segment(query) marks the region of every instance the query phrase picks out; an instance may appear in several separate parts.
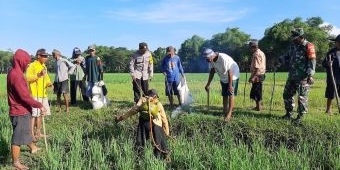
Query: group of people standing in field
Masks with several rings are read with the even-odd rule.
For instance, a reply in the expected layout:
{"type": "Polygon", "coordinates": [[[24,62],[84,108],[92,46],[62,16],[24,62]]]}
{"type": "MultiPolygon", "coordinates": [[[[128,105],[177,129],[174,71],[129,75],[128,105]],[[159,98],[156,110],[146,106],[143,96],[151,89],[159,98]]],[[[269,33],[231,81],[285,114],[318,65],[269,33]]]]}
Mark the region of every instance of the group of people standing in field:
{"type": "Polygon", "coordinates": [[[11,146],[13,165],[16,169],[28,169],[28,167],[22,164],[19,159],[21,145],[28,145],[32,154],[42,149],[35,145],[36,140],[47,136],[41,133],[42,121],[45,115],[51,115],[50,104],[48,100],[48,92],[49,88],[53,88],[53,92],[57,95],[57,102],[61,112],[61,96],[63,96],[65,107],[65,112],[69,114],[69,78],[71,82],[71,104],[75,104],[77,88],[79,85],[81,94],[84,101],[88,101],[92,98],[91,89],[95,83],[102,79],[101,73],[103,72],[100,58],[95,55],[95,46],[89,46],[88,51],[89,55],[85,58],[81,56],[81,52],[79,48],[75,47],[70,61],[62,57],[60,51],[55,49],[52,51],[52,55],[55,60],[54,71],[55,69],[55,76],[53,84],[47,72],[47,68],[45,64],[50,56],[45,49],[37,49],[35,61],[31,62],[31,57],[27,52],[21,49],[17,50],[13,56],[12,61],[12,68],[9,72],[7,78],[7,89],[10,119],[12,124],[13,130],[11,146]],[[87,86],[84,85],[87,80],[87,86]]]}
{"type": "MultiPolygon", "coordinates": [[[[88,56],[84,58],[80,49],[76,47],[73,49],[71,61],[63,58],[59,50],[53,50],[52,55],[55,60],[55,77],[53,83],[47,73],[46,63],[49,55],[44,48],[36,51],[36,59],[31,63],[31,57],[27,52],[21,49],[17,50],[13,56],[12,67],[7,76],[7,88],[10,118],[13,130],[11,146],[13,166],[18,169],[29,169],[25,165],[21,164],[19,158],[21,145],[28,145],[32,154],[41,149],[33,142],[45,136],[41,132],[41,121],[45,115],[50,115],[50,108],[47,94],[50,87],[57,96],[57,102],[60,108],[62,104],[61,99],[62,95],[65,103],[65,112],[69,113],[69,105],[68,94],[71,93],[70,104],[76,104],[78,86],[83,101],[91,101],[93,96],[92,89],[99,81],[103,80],[103,66],[100,58],[96,54],[95,46],[91,45],[87,49],[88,56]]],[[[166,142],[166,136],[169,136],[169,125],[164,107],[160,102],[156,89],[149,89],[149,82],[153,76],[153,58],[146,42],[141,42],[138,49],[131,57],[129,64],[129,72],[131,76],[134,96],[134,106],[126,113],[115,117],[115,121],[119,122],[137,113],[140,115],[138,124],[136,145],[139,153],[143,151],[146,140],[150,138],[153,142],[155,155],[169,161],[169,152],[166,142]]],[[[314,45],[305,39],[303,29],[299,28],[291,31],[292,44],[287,54],[280,57],[274,69],[284,65],[289,65],[289,72],[283,94],[286,113],[282,118],[292,120],[299,124],[303,116],[308,110],[307,104],[309,88],[314,83],[313,76],[315,72],[316,56],[314,45]],[[293,120],[294,95],[298,93],[298,116],[293,120]]],[[[234,98],[237,94],[240,72],[238,65],[231,56],[221,52],[216,52],[209,48],[204,48],[202,55],[209,65],[209,75],[208,80],[204,88],[208,93],[215,73],[219,74],[223,100],[223,112],[225,116],[224,121],[231,121],[234,104],[234,98]]],[[[165,77],[165,93],[168,97],[170,107],[173,108],[174,104],[173,95],[177,95],[179,106],[182,102],[177,87],[181,80],[185,78],[183,67],[174,47],[170,46],[166,48],[166,54],[161,62],[161,70],[165,77]]],[[[260,112],[263,107],[262,100],[263,83],[265,79],[266,67],[266,55],[260,50],[258,40],[251,40],[248,45],[250,50],[253,54],[250,67],[251,75],[248,81],[252,84],[250,98],[254,100],[257,105],[252,109],[260,112]]],[[[327,71],[327,85],[325,95],[327,102],[326,113],[331,114],[331,102],[340,86],[340,34],[334,39],[336,46],[329,51],[321,64],[327,71]]]]}

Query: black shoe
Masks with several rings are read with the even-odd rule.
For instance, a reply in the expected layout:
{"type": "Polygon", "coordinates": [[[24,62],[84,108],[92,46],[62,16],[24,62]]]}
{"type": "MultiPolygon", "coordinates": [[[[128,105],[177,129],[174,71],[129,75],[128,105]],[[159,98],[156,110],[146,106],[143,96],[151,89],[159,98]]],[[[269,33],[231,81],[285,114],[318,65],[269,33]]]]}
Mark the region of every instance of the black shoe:
{"type": "Polygon", "coordinates": [[[301,118],[297,117],[297,118],[292,120],[292,123],[296,125],[297,125],[301,124],[301,120],[302,122],[301,118]]]}
{"type": "Polygon", "coordinates": [[[300,115],[298,115],[297,118],[293,119],[292,121],[293,123],[299,125],[297,124],[301,124],[302,118],[302,116],[300,115]]]}
{"type": "Polygon", "coordinates": [[[292,114],[288,112],[283,116],[282,115],[282,119],[289,120],[293,119],[292,118],[292,114]]]}

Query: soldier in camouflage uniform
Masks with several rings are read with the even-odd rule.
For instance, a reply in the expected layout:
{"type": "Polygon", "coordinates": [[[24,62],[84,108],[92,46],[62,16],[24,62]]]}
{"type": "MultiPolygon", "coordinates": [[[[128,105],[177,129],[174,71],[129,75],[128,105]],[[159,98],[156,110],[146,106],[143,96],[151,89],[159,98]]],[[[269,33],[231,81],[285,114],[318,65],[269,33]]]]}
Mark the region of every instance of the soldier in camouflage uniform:
{"type": "Polygon", "coordinates": [[[297,107],[298,115],[294,122],[299,124],[304,113],[308,112],[308,104],[307,106],[308,98],[308,94],[310,86],[314,81],[312,77],[315,73],[316,59],[315,49],[313,44],[307,41],[304,37],[304,33],[302,28],[298,28],[292,31],[293,45],[289,49],[288,54],[281,56],[279,60],[281,64],[289,65],[289,73],[284,90],[283,95],[286,113],[283,117],[285,119],[292,119],[292,113],[294,105],[294,95],[298,92],[298,109],[297,107]]]}

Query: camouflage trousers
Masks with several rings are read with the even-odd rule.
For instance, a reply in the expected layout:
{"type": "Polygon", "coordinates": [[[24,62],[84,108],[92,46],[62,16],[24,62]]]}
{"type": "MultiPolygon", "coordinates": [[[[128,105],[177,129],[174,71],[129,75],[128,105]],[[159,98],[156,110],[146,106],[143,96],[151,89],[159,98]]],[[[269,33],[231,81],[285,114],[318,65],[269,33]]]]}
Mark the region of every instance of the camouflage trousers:
{"type": "Polygon", "coordinates": [[[299,115],[301,116],[308,111],[308,95],[310,87],[310,85],[305,80],[299,81],[291,80],[287,80],[284,90],[283,95],[284,102],[286,111],[288,112],[292,112],[295,105],[294,98],[294,96],[297,92],[298,94],[298,106],[297,110],[299,115]]]}

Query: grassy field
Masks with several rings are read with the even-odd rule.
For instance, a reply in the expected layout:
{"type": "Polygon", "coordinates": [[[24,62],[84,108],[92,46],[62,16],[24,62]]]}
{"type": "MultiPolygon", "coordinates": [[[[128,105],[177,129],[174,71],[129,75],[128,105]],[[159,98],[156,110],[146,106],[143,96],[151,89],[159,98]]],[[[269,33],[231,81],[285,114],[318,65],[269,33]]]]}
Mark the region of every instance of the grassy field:
{"type": "MultiPolygon", "coordinates": [[[[146,149],[143,157],[137,157],[134,149],[135,129],[138,119],[137,115],[117,125],[113,120],[114,115],[125,113],[132,105],[133,97],[131,79],[128,74],[106,74],[104,78],[109,91],[108,98],[113,102],[110,107],[99,110],[91,110],[91,104],[83,103],[71,107],[71,113],[68,117],[63,113],[56,113],[55,96],[51,93],[52,105],[52,115],[46,121],[46,130],[48,134],[48,153],[44,150],[36,155],[30,155],[27,146],[22,147],[21,161],[32,169],[70,169],[74,170],[87,169],[121,169],[125,170],[138,169],[247,169],[288,169],[340,169],[340,120],[335,100],[333,106],[334,116],[326,116],[325,111],[326,99],[324,98],[325,82],[325,73],[320,73],[315,76],[316,81],[310,91],[309,100],[309,111],[305,116],[301,125],[295,125],[279,118],[285,114],[282,95],[287,73],[277,73],[273,102],[273,111],[269,114],[269,106],[273,84],[273,74],[268,72],[264,85],[264,110],[258,113],[250,109],[256,105],[249,98],[250,84],[245,83],[246,75],[242,73],[235,103],[235,109],[232,121],[228,123],[222,122],[223,118],[220,91],[220,86],[217,74],[212,85],[212,90],[210,95],[211,107],[208,113],[206,106],[207,97],[204,88],[209,74],[205,74],[186,74],[189,88],[195,100],[191,114],[183,114],[176,118],[169,118],[171,134],[175,140],[168,139],[168,144],[171,150],[172,163],[166,163],[153,157],[151,142],[146,149]]],[[[0,75],[0,145],[0,169],[11,169],[10,142],[12,132],[8,114],[5,75],[0,75]]],[[[156,88],[169,116],[170,117],[171,111],[167,106],[167,99],[164,93],[164,77],[158,73],[150,83],[151,88],[156,88]]],[[[45,147],[42,140],[36,144],[41,147],[45,147]]]]}

